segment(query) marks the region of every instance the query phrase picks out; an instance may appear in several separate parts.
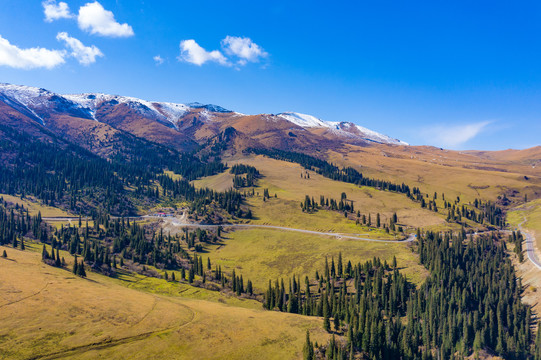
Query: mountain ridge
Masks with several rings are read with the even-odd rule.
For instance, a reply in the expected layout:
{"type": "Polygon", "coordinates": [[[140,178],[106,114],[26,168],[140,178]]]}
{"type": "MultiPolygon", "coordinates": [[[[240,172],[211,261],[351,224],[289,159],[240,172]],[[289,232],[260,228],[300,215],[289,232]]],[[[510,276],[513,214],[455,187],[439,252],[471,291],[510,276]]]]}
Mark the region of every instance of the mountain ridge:
{"type": "MultiPolygon", "coordinates": [[[[254,117],[274,123],[286,121],[278,127],[285,130],[289,127],[291,131],[276,136],[296,137],[295,130],[303,129],[312,132],[313,139],[308,143],[317,143],[317,137],[339,142],[371,142],[395,145],[409,145],[402,141],[371,130],[350,122],[340,122],[324,121],[313,116],[294,112],[286,112],[275,114],[265,114],[247,115],[226,109],[218,105],[195,103],[179,103],[151,101],[133,97],[100,93],[60,94],[41,88],[19,85],[0,83],[0,101],[48,127],[47,120],[52,117],[51,113],[66,115],[77,118],[109,123],[106,119],[111,112],[120,107],[124,107],[124,111],[115,111],[117,117],[138,117],[157,122],[167,127],[181,132],[199,122],[194,133],[201,128],[209,128],[214,135],[228,126],[235,127],[235,122],[242,117],[254,117]],[[187,125],[187,120],[191,117],[196,120],[191,125],[187,125]],[[217,127],[216,122],[220,123],[217,127]]],[[[254,129],[244,126],[244,130],[249,136],[260,132],[259,126],[254,129]]],[[[192,140],[199,142],[207,136],[203,135],[205,129],[192,140]]],[[[160,136],[153,134],[155,138],[160,136]]]]}

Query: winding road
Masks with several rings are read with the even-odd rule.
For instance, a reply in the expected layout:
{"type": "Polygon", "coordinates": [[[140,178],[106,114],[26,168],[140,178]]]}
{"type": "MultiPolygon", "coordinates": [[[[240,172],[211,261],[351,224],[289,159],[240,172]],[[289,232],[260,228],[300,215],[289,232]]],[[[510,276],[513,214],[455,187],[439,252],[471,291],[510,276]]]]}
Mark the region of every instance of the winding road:
{"type": "MultiPolygon", "coordinates": [[[[173,217],[165,217],[164,220],[175,226],[182,227],[188,227],[209,228],[211,229],[219,227],[228,228],[254,228],[290,231],[323,236],[329,236],[341,239],[348,239],[372,242],[397,243],[405,243],[414,241],[417,235],[413,234],[406,238],[399,240],[382,240],[358,236],[361,235],[369,235],[367,234],[349,234],[317,231],[295,228],[272,225],[246,224],[238,224],[224,223],[220,224],[206,225],[188,222],[186,220],[187,218],[185,212],[182,216],[177,218],[173,217]]],[[[148,218],[153,216],[144,216],[148,218]]]]}
{"type": "Polygon", "coordinates": [[[347,234],[315,231],[302,229],[278,226],[268,225],[246,224],[227,224],[227,223],[216,225],[205,225],[189,223],[181,223],[172,221],[171,223],[176,226],[183,227],[215,228],[219,226],[237,228],[258,228],[278,230],[298,232],[308,234],[336,237],[337,238],[374,242],[395,243],[402,243],[415,241],[416,235],[412,234],[407,239],[397,240],[390,240],[376,239],[357,236],[351,234],[347,234]]]}
{"type": "MultiPolygon", "coordinates": [[[[190,227],[214,229],[220,226],[224,228],[257,228],[288,231],[324,236],[329,236],[341,239],[348,239],[371,242],[394,243],[406,243],[413,242],[416,238],[416,234],[410,234],[407,238],[399,240],[387,240],[370,238],[359,236],[356,234],[348,234],[316,231],[303,229],[269,225],[247,224],[236,224],[226,223],[209,225],[205,224],[191,223],[184,221],[185,216],[180,217],[180,222],[178,218],[170,217],[162,217],[145,215],[137,218],[132,216],[130,219],[142,219],[151,218],[162,219],[175,226],[182,227],[190,227]]],[[[43,221],[65,221],[78,220],[78,218],[68,217],[43,217],[43,221]]],[[[358,234],[361,235],[369,235],[367,234],[358,234]]]]}

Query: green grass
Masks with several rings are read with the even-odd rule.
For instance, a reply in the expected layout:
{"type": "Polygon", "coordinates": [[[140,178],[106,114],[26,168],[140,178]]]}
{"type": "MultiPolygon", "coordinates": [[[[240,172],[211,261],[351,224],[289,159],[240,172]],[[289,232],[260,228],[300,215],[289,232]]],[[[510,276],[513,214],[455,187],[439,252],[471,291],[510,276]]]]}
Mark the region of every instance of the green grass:
{"type": "Polygon", "coordinates": [[[314,277],[316,269],[320,272],[324,270],[325,256],[329,258],[333,257],[337,260],[340,251],[345,263],[349,260],[352,264],[378,257],[389,262],[396,256],[398,264],[412,282],[419,284],[426,276],[426,270],[418,262],[418,258],[406,244],[379,243],[330,237],[276,230],[249,229],[236,231],[227,234],[223,244],[208,246],[208,255],[215,264],[220,264],[223,270],[231,271],[236,268],[237,274],[242,274],[245,280],[249,279],[253,281],[255,287],[261,290],[265,290],[269,280],[274,280],[281,277],[287,278],[293,275],[314,277]]]}
{"type": "MultiPolygon", "coordinates": [[[[259,156],[251,156],[233,160],[227,159],[228,164],[241,163],[255,166],[261,173],[255,197],[247,197],[247,204],[252,211],[254,218],[250,223],[280,226],[325,232],[364,234],[371,238],[392,239],[396,237],[380,229],[357,225],[354,220],[346,219],[341,212],[324,210],[308,213],[301,212],[300,203],[308,195],[319,201],[319,195],[339,200],[343,191],[347,194],[347,198],[354,201],[355,208],[365,215],[371,214],[374,225],[377,213],[381,213],[382,223],[386,223],[395,211],[402,226],[448,229],[454,227],[444,222],[444,212],[436,213],[423,208],[403,195],[331,180],[310,171],[310,178],[300,177],[307,171],[297,164],[275,160],[259,156]],[[271,198],[264,202],[262,196],[264,188],[269,189],[271,198]]],[[[248,229],[229,233],[222,244],[207,247],[209,257],[227,271],[234,269],[246,279],[252,280],[256,288],[264,291],[269,280],[296,275],[313,277],[316,270],[323,271],[325,256],[337,258],[341,251],[345,260],[353,263],[379,257],[390,262],[394,255],[411,281],[418,284],[426,278],[426,270],[419,264],[416,256],[406,244],[378,243],[267,229],[248,229]]],[[[207,186],[217,189],[230,188],[231,176],[227,172],[192,182],[199,187],[207,186]]]]}
{"type": "MultiPolygon", "coordinates": [[[[254,224],[273,225],[303,229],[324,232],[330,232],[356,234],[366,234],[370,237],[385,239],[401,238],[401,235],[390,235],[381,229],[359,225],[354,221],[350,219],[346,219],[342,213],[336,211],[324,210],[319,210],[313,213],[303,212],[300,207],[300,202],[278,198],[273,198],[263,201],[262,195],[249,198],[247,202],[253,210],[254,219],[250,222],[254,224]]],[[[375,225],[376,217],[375,213],[371,222],[375,225]]]]}
{"type": "MultiPolygon", "coordinates": [[[[227,294],[223,292],[214,291],[203,288],[192,286],[186,283],[174,282],[156,278],[128,272],[120,271],[117,275],[120,284],[129,288],[154,294],[176,297],[188,298],[190,299],[211,301],[229,305],[251,309],[261,309],[263,305],[259,302],[254,300],[237,298],[231,294],[227,294]]],[[[170,278],[174,272],[176,279],[180,279],[180,271],[168,271],[167,271],[170,278]]],[[[164,271],[159,271],[162,276],[164,271]]]]}

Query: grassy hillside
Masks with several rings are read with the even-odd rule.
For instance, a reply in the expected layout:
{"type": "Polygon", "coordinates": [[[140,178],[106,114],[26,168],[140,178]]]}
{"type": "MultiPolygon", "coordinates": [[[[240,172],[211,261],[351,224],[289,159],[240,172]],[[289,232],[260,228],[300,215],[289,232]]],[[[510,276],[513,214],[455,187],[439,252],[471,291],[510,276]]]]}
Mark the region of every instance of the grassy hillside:
{"type": "MultiPolygon", "coordinates": [[[[362,214],[371,214],[374,220],[377,213],[381,214],[382,222],[387,222],[394,212],[398,214],[399,223],[412,227],[425,227],[441,225],[445,223],[444,213],[437,214],[426,209],[401,194],[377,190],[369,187],[359,187],[355,185],[328,179],[311,171],[307,171],[300,165],[293,163],[271,159],[263,156],[251,156],[227,160],[228,164],[241,163],[256,167],[264,177],[258,180],[260,196],[264,188],[268,188],[271,195],[277,194],[279,201],[272,199],[268,204],[264,204],[260,201],[250,199],[249,204],[253,206],[253,212],[257,220],[261,222],[289,226],[296,224],[309,224],[311,215],[303,216],[299,205],[306,195],[313,196],[315,200],[319,202],[319,196],[323,195],[327,198],[340,199],[342,192],[346,192],[348,200],[354,201],[355,210],[360,210],[362,214]],[[301,174],[309,173],[310,178],[301,178],[301,174]]],[[[210,177],[195,181],[194,185],[201,187],[209,187],[217,189],[224,189],[232,186],[232,176],[228,172],[210,177]]],[[[342,216],[338,213],[331,215],[316,214],[313,218],[323,217],[317,220],[321,227],[327,227],[331,223],[341,223],[336,218],[342,216]]],[[[348,225],[343,226],[337,225],[336,231],[353,232],[358,232],[358,229],[353,229],[348,225]]]]}
{"type": "Polygon", "coordinates": [[[9,247],[0,247],[1,251],[6,250],[9,258],[0,258],[0,291],[3,295],[0,302],[3,315],[0,319],[0,358],[20,359],[35,358],[68,358],[87,359],[101,357],[116,359],[180,358],[245,359],[268,358],[283,359],[300,357],[306,329],[310,329],[313,338],[322,343],[329,336],[322,333],[320,319],[254,309],[250,303],[245,307],[227,305],[228,297],[218,296],[211,301],[201,299],[200,289],[180,291],[172,296],[161,295],[161,290],[147,291],[159,288],[161,282],[167,287],[174,287],[163,280],[155,280],[140,286],[137,278],[112,279],[90,272],[86,280],[75,276],[68,271],[48,266],[40,262],[40,252],[15,250],[9,247]]]}
{"type": "Polygon", "coordinates": [[[404,182],[410,185],[419,187],[422,191],[430,194],[434,192],[445,193],[448,198],[459,196],[466,201],[472,201],[476,198],[481,198],[485,200],[494,200],[505,192],[518,191],[518,199],[522,198],[526,193],[530,199],[541,197],[541,173],[540,168],[519,162],[497,161],[479,157],[471,154],[429,147],[377,146],[369,147],[347,146],[340,151],[328,151],[329,160],[341,165],[360,167],[362,172],[369,176],[394,181],[404,182]]]}
{"type": "Polygon", "coordinates": [[[19,196],[15,196],[4,194],[0,194],[0,198],[3,198],[5,201],[22,206],[29,211],[30,215],[36,215],[41,212],[42,217],[57,217],[76,216],[56,207],[54,207],[42,204],[41,201],[31,197],[27,197],[22,200],[19,196]]]}
{"type": "Polygon", "coordinates": [[[223,269],[231,270],[235,269],[237,273],[253,281],[256,288],[265,290],[269,280],[274,280],[281,277],[286,278],[296,275],[302,277],[307,276],[314,277],[316,271],[323,272],[326,255],[330,263],[332,257],[337,261],[340,251],[345,262],[350,261],[354,264],[378,257],[390,263],[395,255],[398,264],[411,281],[419,284],[426,275],[426,270],[418,262],[417,256],[403,243],[398,244],[370,242],[363,241],[274,230],[249,229],[232,232],[228,234],[222,244],[208,246],[208,256],[216,263],[222,265],[223,269]]]}

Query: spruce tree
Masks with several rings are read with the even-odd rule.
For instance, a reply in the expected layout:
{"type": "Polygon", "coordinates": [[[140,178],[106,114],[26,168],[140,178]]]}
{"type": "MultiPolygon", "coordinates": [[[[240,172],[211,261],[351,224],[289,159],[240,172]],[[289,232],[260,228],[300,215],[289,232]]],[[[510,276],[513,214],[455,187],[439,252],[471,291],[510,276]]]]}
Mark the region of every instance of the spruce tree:
{"type": "Polygon", "coordinates": [[[55,266],[57,267],[61,267],[62,265],[59,252],[59,248],[57,247],[56,251],[55,266]]]}
{"type": "Polygon", "coordinates": [[[47,260],[49,257],[49,255],[46,249],[46,245],[44,243],[42,250],[42,260],[47,260]]]}
{"type": "Polygon", "coordinates": [[[77,275],[81,277],[86,277],[86,272],[84,262],[84,260],[81,260],[81,262],[79,266],[77,268],[77,275]]]}
{"type": "Polygon", "coordinates": [[[306,339],[303,350],[303,359],[306,360],[313,360],[314,358],[314,348],[313,344],[310,339],[309,329],[306,332],[306,339]]]}

